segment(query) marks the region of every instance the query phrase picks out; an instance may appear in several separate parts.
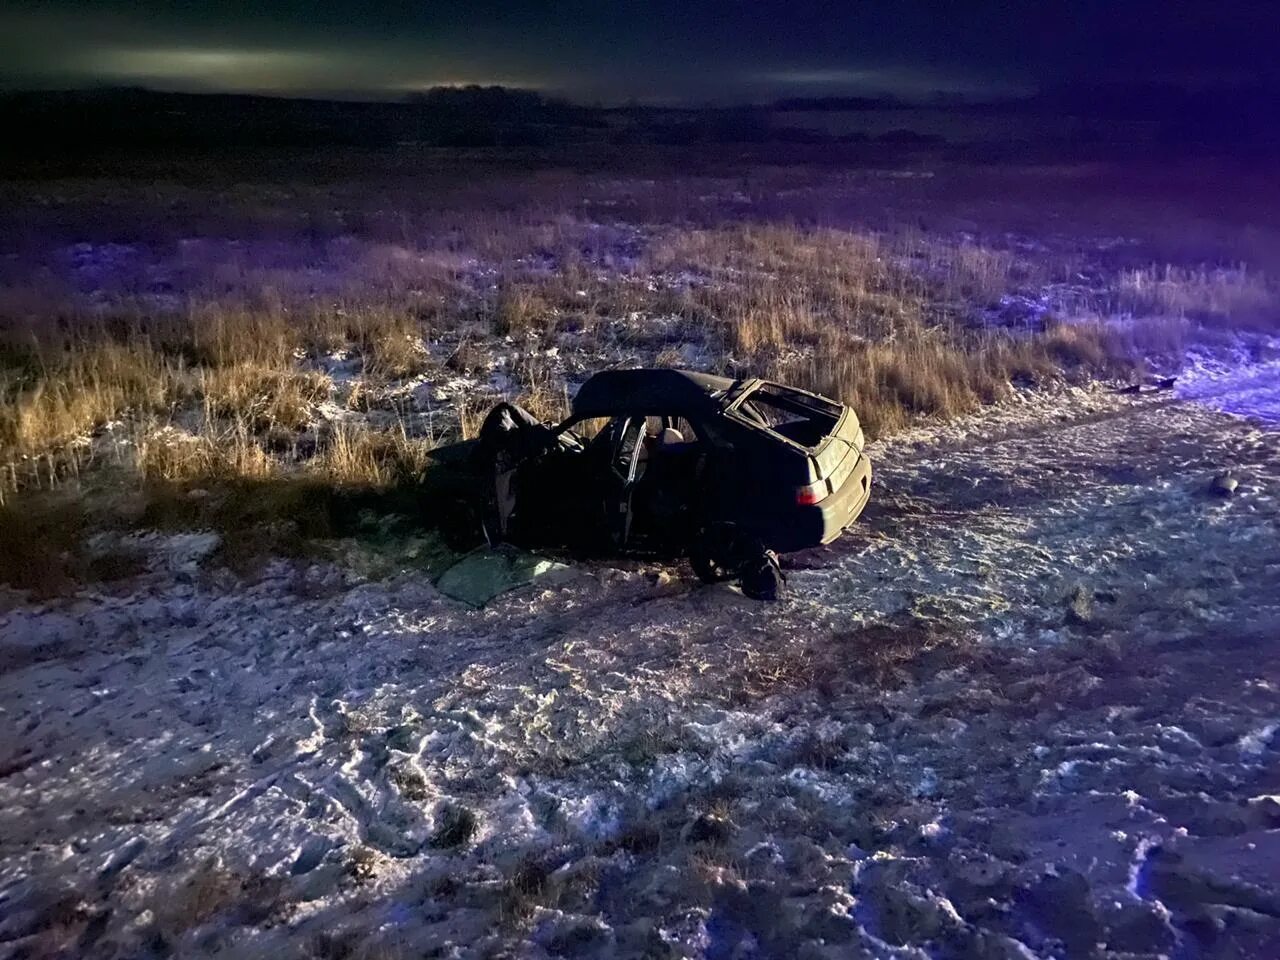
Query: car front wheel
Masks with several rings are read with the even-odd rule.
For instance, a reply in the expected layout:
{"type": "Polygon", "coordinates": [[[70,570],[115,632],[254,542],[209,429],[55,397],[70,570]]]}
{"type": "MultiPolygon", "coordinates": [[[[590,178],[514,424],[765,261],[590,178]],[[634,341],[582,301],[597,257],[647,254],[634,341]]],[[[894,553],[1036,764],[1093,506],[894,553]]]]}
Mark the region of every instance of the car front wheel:
{"type": "Polygon", "coordinates": [[[464,500],[452,501],[441,513],[438,520],[438,531],[446,546],[457,552],[466,552],[477,546],[482,539],[479,518],[473,506],[464,500]]]}

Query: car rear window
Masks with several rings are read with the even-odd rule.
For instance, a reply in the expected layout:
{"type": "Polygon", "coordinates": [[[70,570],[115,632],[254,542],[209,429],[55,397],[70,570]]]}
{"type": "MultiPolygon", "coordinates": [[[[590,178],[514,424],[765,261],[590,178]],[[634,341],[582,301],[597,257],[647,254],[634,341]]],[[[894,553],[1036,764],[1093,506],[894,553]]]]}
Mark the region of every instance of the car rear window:
{"type": "Polygon", "coordinates": [[[834,402],[773,384],[764,384],[749,393],[737,406],[737,413],[740,417],[772,431],[805,447],[817,446],[834,429],[842,408],[834,402]]]}

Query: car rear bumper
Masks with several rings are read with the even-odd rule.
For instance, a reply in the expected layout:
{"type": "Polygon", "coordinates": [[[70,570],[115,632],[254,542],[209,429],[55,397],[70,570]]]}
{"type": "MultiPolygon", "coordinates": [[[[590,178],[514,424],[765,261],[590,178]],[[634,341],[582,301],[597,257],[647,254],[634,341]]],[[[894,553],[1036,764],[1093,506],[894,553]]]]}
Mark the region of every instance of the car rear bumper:
{"type": "Polygon", "coordinates": [[[836,539],[858,518],[870,497],[871,469],[869,458],[860,454],[857,463],[841,487],[818,504],[797,507],[776,520],[762,538],[767,545],[778,552],[790,552],[809,548],[828,543],[836,539]]]}

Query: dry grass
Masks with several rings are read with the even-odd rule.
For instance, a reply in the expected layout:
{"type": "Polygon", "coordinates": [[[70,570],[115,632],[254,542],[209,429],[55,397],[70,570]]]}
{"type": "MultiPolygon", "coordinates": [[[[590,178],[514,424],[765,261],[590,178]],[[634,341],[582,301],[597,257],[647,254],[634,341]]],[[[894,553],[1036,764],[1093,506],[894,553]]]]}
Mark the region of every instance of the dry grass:
{"type": "Polygon", "coordinates": [[[430,365],[430,358],[423,346],[421,336],[405,331],[398,331],[371,340],[364,349],[364,373],[375,380],[395,380],[417,375],[427,370],[430,365]]]}
{"type": "Polygon", "coordinates": [[[1122,272],[1117,281],[1118,306],[1120,310],[1137,315],[1163,315],[1217,324],[1227,323],[1239,327],[1260,327],[1264,329],[1276,329],[1276,293],[1265,277],[1243,265],[1215,268],[1204,266],[1189,268],[1165,265],[1122,272]]]}
{"type": "Polygon", "coordinates": [[[1061,377],[1082,380],[1098,376],[1124,378],[1141,368],[1144,357],[1176,359],[1191,340],[1186,322],[1162,319],[1121,326],[1092,320],[1073,323],[1050,322],[1038,333],[1020,336],[993,332],[958,343],[934,330],[921,330],[897,343],[881,344],[864,341],[825,345],[807,358],[779,361],[765,368],[773,375],[840,400],[857,410],[869,437],[882,436],[894,432],[919,417],[951,418],[1007,398],[1014,382],[1039,383],[1061,377]]]}
{"type": "MultiPolygon", "coordinates": [[[[89,229],[107,189],[119,191],[158,236],[148,247],[83,244],[96,280],[92,297],[82,293],[83,279],[52,268],[63,254],[35,248],[0,270],[0,490],[51,486],[104,463],[146,483],[209,485],[310,479],[341,488],[388,489],[422,473],[431,437],[474,437],[492,395],[464,390],[429,422],[385,424],[385,409],[402,410],[396,383],[437,368],[426,347],[445,341],[447,374],[484,382],[495,368],[510,376],[514,398],[545,420],[567,413],[566,363],[550,361],[547,349],[574,338],[574,373],[601,362],[682,365],[688,348],[719,372],[768,375],[815,389],[855,406],[871,435],[888,433],[919,417],[948,417],[1002,399],[1014,384],[1065,376],[1126,375],[1147,355],[1177,357],[1192,340],[1243,328],[1275,330],[1280,298],[1275,282],[1246,260],[1280,264],[1265,230],[1222,227],[1213,255],[1184,256],[1187,218],[1178,226],[1169,197],[1145,213],[1107,201],[1083,209],[1084,181],[1068,172],[993,176],[985,197],[946,194],[945,181],[866,179],[857,172],[762,167],[717,176],[604,177],[567,171],[486,181],[467,173],[434,192],[392,181],[374,192],[329,182],[235,187],[235,209],[210,201],[208,223],[188,212],[203,188],[138,187],[130,182],[60,183],[65,222],[89,229]],[[1035,302],[1051,289],[1071,322],[1030,323],[1014,332],[992,329],[986,312],[1004,297],[1035,302]],[[319,415],[334,390],[321,365],[335,351],[359,360],[360,377],[343,397],[349,412],[334,424],[319,415]],[[1051,206],[1057,229],[1079,228],[1081,239],[1010,240],[1025,222],[1040,225],[1051,206]],[[333,230],[289,237],[299,210],[339,211],[333,230]],[[1136,248],[1089,242],[1122,229],[1142,240],[1136,248]],[[127,424],[105,441],[91,436],[112,420],[127,424]],[[151,295],[152,274],[164,276],[166,294],[151,295]],[[1045,181],[1062,195],[1042,198],[1045,181]]],[[[30,205],[0,214],[42,224],[48,212],[30,205]]]]}
{"type": "Polygon", "coordinates": [[[881,688],[899,686],[925,675],[931,676],[944,669],[953,669],[971,661],[977,654],[974,638],[932,621],[908,618],[898,623],[880,624],[834,635],[817,653],[818,664],[816,674],[822,687],[830,692],[844,683],[855,683],[881,688]]]}
{"type": "Polygon", "coordinates": [[[567,386],[541,354],[525,352],[517,355],[512,366],[512,377],[522,388],[515,401],[541,420],[548,421],[559,421],[568,415],[570,404],[567,386]]]}
{"type": "Polygon", "coordinates": [[[178,946],[187,934],[222,916],[230,917],[233,923],[244,925],[262,924],[285,907],[283,879],[250,876],[227,869],[209,859],[184,878],[163,885],[153,893],[149,906],[151,918],[148,931],[150,938],[171,950],[178,946]]]}
{"type": "Polygon", "coordinates": [[[86,516],[61,497],[54,504],[44,499],[28,498],[20,508],[0,507],[0,582],[38,597],[48,597],[67,592],[82,580],[89,565],[82,549],[88,525],[86,516]]]}
{"type": "Polygon", "coordinates": [[[545,384],[530,388],[518,395],[515,402],[527,410],[540,420],[558,422],[567,417],[570,409],[570,400],[566,386],[545,384]]]}
{"type": "Polygon", "coordinates": [[[883,624],[793,641],[789,638],[772,638],[770,644],[754,644],[744,649],[738,662],[717,687],[729,704],[741,707],[771,696],[802,690],[814,690],[832,696],[851,684],[880,688],[900,686],[919,674],[954,668],[976,656],[972,638],[939,627],[933,622],[906,618],[900,622],[883,624]]]}
{"type": "Polygon", "coordinates": [[[330,379],[319,372],[265,367],[252,362],[204,369],[198,373],[198,384],[205,408],[206,420],[212,422],[223,419],[234,419],[247,423],[257,432],[279,426],[294,430],[302,428],[312,421],[316,405],[328,397],[331,387],[330,379]]]}
{"type": "Polygon", "coordinates": [[[747,646],[740,651],[740,658],[721,688],[726,699],[732,706],[743,706],[776,694],[810,687],[814,681],[815,658],[812,648],[806,644],[796,644],[774,637],[769,644],[747,646]]]}
{"type": "Polygon", "coordinates": [[[199,482],[225,482],[231,480],[261,480],[269,478],[277,472],[279,464],[265,452],[256,440],[249,425],[242,420],[223,427],[209,426],[199,434],[184,433],[171,428],[141,429],[135,444],[135,463],[137,471],[144,480],[174,483],[199,482]]]}
{"type": "Polygon", "coordinates": [[[472,838],[476,831],[478,824],[474,813],[465,807],[452,805],[444,809],[440,815],[438,825],[429,842],[430,846],[439,849],[455,849],[466,845],[472,838]]]}
{"type": "Polygon", "coordinates": [[[193,303],[181,314],[155,319],[132,319],[133,335],[150,336],[165,352],[185,357],[193,366],[230,367],[243,364],[263,368],[282,368],[288,365],[298,345],[300,332],[295,319],[280,301],[278,293],[270,286],[244,292],[260,303],[245,305],[234,295],[223,301],[215,300],[193,303]]]}
{"type": "Polygon", "coordinates": [[[470,440],[478,437],[487,409],[483,403],[476,403],[466,398],[462,398],[457,401],[460,435],[463,440],[470,440]]]}
{"type": "Polygon", "coordinates": [[[478,374],[488,369],[488,358],[487,351],[480,345],[470,338],[462,339],[454,351],[445,361],[446,368],[457,373],[468,375],[478,374]]]}
{"type": "Polygon", "coordinates": [[[1012,253],[905,231],[895,235],[777,226],[738,226],[668,235],[653,248],[652,269],[709,275],[713,282],[695,287],[685,297],[681,308],[695,318],[709,315],[725,322],[730,348],[747,355],[814,342],[820,336],[845,336],[891,343],[955,318],[961,312],[990,303],[1033,274],[1045,274],[1046,266],[1017,259],[1012,253]]]}
{"type": "Polygon", "coordinates": [[[423,337],[430,332],[428,321],[419,322],[411,311],[392,303],[355,303],[331,314],[321,314],[311,317],[305,344],[311,351],[324,352],[350,346],[362,357],[364,375],[376,381],[393,380],[417,375],[429,367],[429,356],[424,346],[423,337]]]}
{"type": "Polygon", "coordinates": [[[507,284],[500,288],[492,316],[492,332],[499,337],[522,335],[551,323],[554,317],[552,309],[540,293],[527,285],[507,284]]]}
{"type": "Polygon", "coordinates": [[[12,458],[37,456],[75,439],[129,411],[144,413],[164,408],[169,398],[180,366],[161,355],[145,343],[123,345],[107,342],[76,345],[56,360],[56,365],[44,366],[29,385],[11,373],[7,381],[0,379],[4,402],[0,409],[0,448],[12,458]]]}
{"type": "Polygon", "coordinates": [[[431,446],[428,441],[409,437],[402,425],[383,432],[340,423],[331,433],[327,443],[308,467],[338,486],[385,487],[401,483],[413,483],[420,479],[429,461],[431,446]]]}
{"type": "Polygon", "coordinates": [[[868,436],[880,436],[899,428],[917,416],[951,417],[971,411],[981,404],[999,400],[1009,388],[1009,373],[996,351],[965,349],[940,340],[921,338],[905,345],[886,345],[858,342],[840,350],[826,349],[799,363],[781,364],[778,375],[852,406],[858,413],[868,436]]]}
{"type": "Polygon", "coordinates": [[[538,908],[551,900],[551,893],[548,889],[552,871],[537,854],[528,854],[519,860],[511,871],[503,890],[500,912],[503,922],[510,924],[527,920],[538,908]]]}
{"type": "Polygon", "coordinates": [[[208,861],[183,880],[173,883],[170,888],[157,898],[152,910],[154,930],[169,943],[174,943],[182,934],[207,922],[236,903],[243,890],[243,878],[208,861]]]}
{"type": "MultiPolygon", "coordinates": [[[[1014,258],[1010,252],[992,250],[966,241],[948,251],[940,263],[944,288],[949,298],[966,300],[982,303],[990,303],[1009,290],[1014,258]]],[[[935,245],[928,248],[932,252],[938,251],[935,245]]]]}
{"type": "MultiPolygon", "coordinates": [[[[136,468],[142,479],[166,483],[191,484],[203,481],[266,480],[285,473],[284,463],[264,449],[247,420],[207,421],[200,433],[192,434],[180,430],[146,425],[136,439],[136,468]]],[[[294,477],[316,476],[333,485],[380,489],[391,485],[417,483],[428,464],[431,448],[429,440],[412,438],[401,423],[385,430],[363,425],[339,424],[327,433],[315,455],[288,471],[294,477]]]]}

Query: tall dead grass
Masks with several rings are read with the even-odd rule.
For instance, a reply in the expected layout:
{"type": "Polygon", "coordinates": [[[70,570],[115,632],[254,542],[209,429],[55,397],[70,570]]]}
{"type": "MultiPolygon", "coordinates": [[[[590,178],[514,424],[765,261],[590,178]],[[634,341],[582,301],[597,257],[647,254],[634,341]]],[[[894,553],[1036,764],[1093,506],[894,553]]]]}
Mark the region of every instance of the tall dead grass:
{"type": "Polygon", "coordinates": [[[977,409],[979,405],[999,400],[1009,389],[1008,371],[987,352],[963,349],[944,342],[921,339],[906,345],[885,345],[862,342],[840,350],[822,350],[802,361],[782,364],[776,375],[852,406],[857,412],[867,433],[872,437],[892,432],[918,416],[951,417],[977,409]]]}
{"type": "Polygon", "coordinates": [[[1226,267],[1183,267],[1164,265],[1122,272],[1117,279],[1117,303],[1120,310],[1139,316],[1162,315],[1218,324],[1228,323],[1239,328],[1275,329],[1277,325],[1277,294],[1264,276],[1241,265],[1226,267]]]}
{"type": "Polygon", "coordinates": [[[968,342],[956,343],[928,330],[892,345],[867,342],[828,346],[800,359],[782,360],[770,367],[770,373],[846,403],[857,410],[866,432],[873,437],[892,433],[920,416],[945,419],[968,413],[1008,397],[1014,382],[1037,383],[1063,376],[1078,379],[1100,376],[1124,377],[1134,371],[1143,356],[1178,354],[1185,340],[1185,328],[1176,322],[1163,321],[1118,328],[1103,322],[1051,323],[1041,332],[1024,337],[992,332],[968,342]]]}
{"type": "MultiPolygon", "coordinates": [[[[835,176],[828,194],[819,172],[770,170],[731,178],[593,179],[571,172],[466,184],[423,208],[409,188],[333,214],[362,197],[329,184],[300,185],[298,195],[238,186],[234,218],[202,231],[172,212],[164,190],[134,198],[166,235],[185,238],[151,264],[148,250],[112,250],[91,298],[54,270],[5,273],[0,282],[0,487],[58,479],[94,430],[115,419],[135,425],[132,464],[147,481],[200,482],[199,477],[262,479],[293,470],[318,473],[341,485],[384,485],[419,469],[424,445],[404,428],[316,423],[332,386],[315,362],[335,352],[357,359],[363,379],[348,397],[348,408],[359,411],[380,387],[431,369],[426,342],[461,327],[467,331],[449,365],[461,373],[482,373],[495,338],[511,338],[520,354],[512,375],[519,401],[550,420],[565,414],[568,398],[562,375],[536,356],[568,333],[590,354],[596,335],[629,341],[637,359],[676,363],[680,347],[692,341],[714,367],[792,379],[855,405],[875,433],[895,430],[916,416],[951,416],[1003,397],[1012,380],[1122,371],[1146,353],[1180,351],[1200,326],[1275,328],[1280,296],[1270,278],[1249,266],[1115,265],[1095,251],[1010,242],[1008,232],[964,219],[963,229],[929,231],[923,218],[886,206],[874,230],[847,211],[875,208],[855,176],[835,176]],[[1075,285],[1086,260],[1107,289],[1085,291],[1093,310],[1134,316],[1129,323],[1050,323],[1038,332],[994,333],[984,327],[987,308],[1010,294],[1035,300],[1044,284],[1075,285]],[[279,241],[300,207],[328,213],[335,229],[279,241]],[[170,292],[148,300],[148,271],[167,276],[170,292]],[[652,331],[648,318],[674,315],[681,323],[652,331]],[[743,195],[754,219],[743,223],[743,195]]],[[[462,436],[475,435],[484,402],[463,395],[455,411],[462,436]]],[[[97,203],[89,187],[77,186],[76,202],[97,203]]]]}
{"type": "Polygon", "coordinates": [[[254,436],[251,426],[243,419],[224,426],[207,424],[198,435],[144,423],[138,430],[135,445],[134,466],[143,480],[182,484],[242,480],[261,480],[270,478],[278,472],[280,464],[266,453],[254,436]]]}
{"type": "Polygon", "coordinates": [[[495,304],[492,317],[492,332],[499,337],[522,335],[549,323],[553,317],[553,310],[544,297],[534,288],[526,284],[505,284],[500,288],[495,304]]]}
{"type": "Polygon", "coordinates": [[[427,467],[432,446],[428,440],[410,437],[402,423],[389,430],[378,431],[342,424],[333,430],[326,445],[317,457],[306,468],[339,486],[385,487],[400,483],[412,483],[418,481],[427,467]]]}
{"type": "Polygon", "coordinates": [[[278,426],[294,430],[301,429],[313,420],[316,405],[328,397],[332,385],[329,377],[319,372],[275,367],[265,367],[253,362],[202,369],[197,374],[198,389],[203,401],[206,420],[212,422],[222,419],[232,419],[247,422],[255,432],[278,426]]]}
{"type": "Polygon", "coordinates": [[[0,410],[0,442],[21,455],[40,453],[57,444],[75,438],[130,409],[147,412],[164,406],[180,367],[145,344],[126,346],[108,343],[79,346],[68,352],[60,366],[43,368],[31,386],[10,381],[5,404],[0,410]]]}

